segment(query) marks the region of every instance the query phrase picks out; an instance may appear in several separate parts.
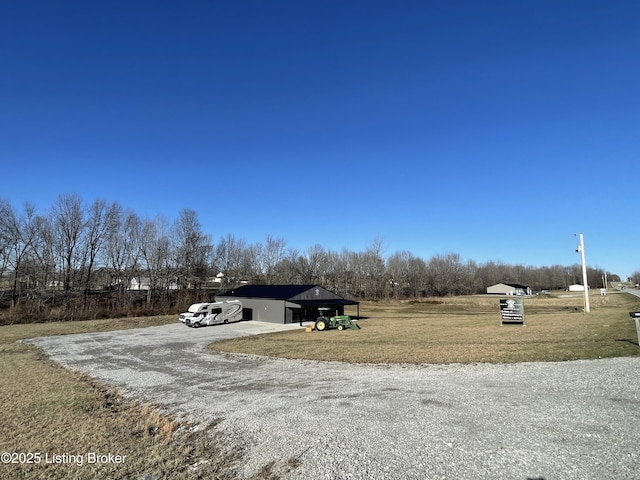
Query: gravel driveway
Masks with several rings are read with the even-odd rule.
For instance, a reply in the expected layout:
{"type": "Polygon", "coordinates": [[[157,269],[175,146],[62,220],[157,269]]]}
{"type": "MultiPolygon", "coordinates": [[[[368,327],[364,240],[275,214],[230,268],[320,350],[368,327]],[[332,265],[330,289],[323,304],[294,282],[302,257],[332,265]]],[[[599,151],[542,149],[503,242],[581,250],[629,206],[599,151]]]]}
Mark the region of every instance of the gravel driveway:
{"type": "Polygon", "coordinates": [[[180,324],[134,330],[30,339],[60,363],[106,381],[141,400],[161,404],[176,414],[190,413],[195,420],[204,422],[223,417],[220,427],[233,442],[243,442],[249,453],[243,474],[247,476],[272,460],[280,464],[294,458],[302,462],[285,479],[392,479],[619,480],[640,478],[640,358],[505,365],[353,365],[341,363],[289,360],[230,354],[216,354],[205,350],[212,340],[300,326],[246,322],[191,330],[180,324]]]}

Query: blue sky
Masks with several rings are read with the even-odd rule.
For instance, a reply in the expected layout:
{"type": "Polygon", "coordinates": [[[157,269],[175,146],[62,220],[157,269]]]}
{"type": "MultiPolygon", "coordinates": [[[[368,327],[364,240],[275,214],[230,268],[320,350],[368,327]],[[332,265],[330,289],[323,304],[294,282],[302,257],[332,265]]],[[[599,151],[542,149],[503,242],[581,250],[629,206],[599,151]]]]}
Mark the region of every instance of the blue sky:
{"type": "Polygon", "coordinates": [[[303,251],[316,243],[333,250],[363,250],[379,237],[387,255],[404,249],[426,259],[438,254],[457,253],[464,259],[540,266],[579,263],[576,233],[584,232],[588,264],[624,276],[640,270],[638,207],[640,168],[640,3],[633,1],[241,1],[127,1],[103,2],[67,1],[6,1],[0,20],[0,196],[18,207],[28,200],[46,212],[60,194],[76,193],[88,203],[98,198],[117,202],[150,219],[160,214],[173,221],[181,209],[192,208],[214,242],[230,233],[253,244],[269,235],[286,239],[288,246],[303,251]]]}

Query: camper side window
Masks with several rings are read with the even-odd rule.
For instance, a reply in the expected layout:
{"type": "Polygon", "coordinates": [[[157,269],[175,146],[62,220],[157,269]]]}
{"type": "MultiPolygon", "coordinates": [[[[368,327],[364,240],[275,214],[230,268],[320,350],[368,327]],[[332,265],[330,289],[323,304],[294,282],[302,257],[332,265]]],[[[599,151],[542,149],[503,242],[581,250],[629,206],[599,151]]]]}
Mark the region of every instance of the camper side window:
{"type": "Polygon", "coordinates": [[[216,309],[212,309],[211,313],[214,314],[218,314],[222,312],[222,309],[220,308],[214,308],[216,309]]]}

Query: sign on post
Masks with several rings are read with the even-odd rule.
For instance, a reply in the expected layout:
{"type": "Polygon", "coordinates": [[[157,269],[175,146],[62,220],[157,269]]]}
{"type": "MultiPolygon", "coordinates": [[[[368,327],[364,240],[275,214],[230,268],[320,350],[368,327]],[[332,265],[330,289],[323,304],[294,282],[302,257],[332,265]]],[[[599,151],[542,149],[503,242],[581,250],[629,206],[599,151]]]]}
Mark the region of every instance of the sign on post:
{"type": "Polygon", "coordinates": [[[502,325],[509,324],[515,324],[524,325],[524,311],[522,299],[513,299],[500,299],[500,308],[502,325]]]}
{"type": "Polygon", "coordinates": [[[638,343],[640,346],[640,312],[629,312],[630,317],[634,319],[635,321],[636,330],[638,339],[638,343]]]}

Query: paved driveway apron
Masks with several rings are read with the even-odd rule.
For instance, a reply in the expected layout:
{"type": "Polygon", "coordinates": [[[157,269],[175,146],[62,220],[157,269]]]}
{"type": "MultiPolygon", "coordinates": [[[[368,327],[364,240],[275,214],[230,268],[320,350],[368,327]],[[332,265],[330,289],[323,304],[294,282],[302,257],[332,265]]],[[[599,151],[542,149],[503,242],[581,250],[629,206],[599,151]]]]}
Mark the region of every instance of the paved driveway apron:
{"type": "Polygon", "coordinates": [[[240,442],[247,447],[247,460],[242,475],[248,475],[271,461],[283,462],[296,457],[302,464],[287,475],[286,479],[475,479],[615,480],[640,478],[640,358],[506,365],[351,365],[338,362],[297,361],[242,355],[212,353],[205,348],[212,340],[297,327],[246,322],[190,330],[181,324],[124,331],[31,339],[59,363],[101,379],[144,402],[158,403],[177,415],[187,414],[200,423],[222,418],[220,426],[232,442],[240,442]]]}

